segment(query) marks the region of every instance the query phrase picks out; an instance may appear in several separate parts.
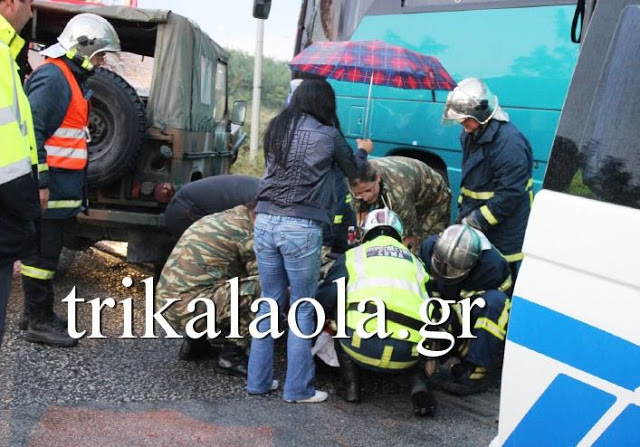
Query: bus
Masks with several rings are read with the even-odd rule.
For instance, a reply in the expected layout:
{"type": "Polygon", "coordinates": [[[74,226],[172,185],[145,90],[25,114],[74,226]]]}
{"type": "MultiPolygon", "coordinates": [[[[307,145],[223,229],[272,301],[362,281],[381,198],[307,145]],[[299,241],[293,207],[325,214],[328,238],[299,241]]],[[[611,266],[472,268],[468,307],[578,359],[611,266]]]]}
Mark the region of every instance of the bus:
{"type": "MultiPolygon", "coordinates": [[[[558,120],[577,59],[579,47],[572,35],[576,30],[572,23],[577,13],[576,0],[303,0],[294,54],[317,41],[378,40],[436,57],[457,82],[470,76],[483,79],[499,98],[500,104],[514,123],[527,137],[532,145],[534,158],[534,191],[540,189],[558,120]]],[[[365,134],[374,141],[374,156],[401,155],[419,159],[438,171],[448,182],[452,190],[452,200],[456,201],[459,194],[462,156],[459,138],[461,126],[443,126],[440,122],[448,91],[406,90],[383,86],[373,86],[368,120],[365,120],[369,85],[330,80],[337,94],[338,114],[344,134],[351,143],[365,134]]]]}

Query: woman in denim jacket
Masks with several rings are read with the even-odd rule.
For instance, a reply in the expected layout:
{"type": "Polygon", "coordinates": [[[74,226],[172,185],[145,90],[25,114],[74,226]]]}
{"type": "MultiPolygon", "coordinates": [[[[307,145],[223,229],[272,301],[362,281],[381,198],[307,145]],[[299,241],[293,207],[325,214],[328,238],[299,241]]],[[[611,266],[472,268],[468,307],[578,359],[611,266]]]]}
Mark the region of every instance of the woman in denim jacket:
{"type": "MultiPolygon", "coordinates": [[[[334,199],[332,168],[336,165],[348,178],[355,178],[364,170],[367,156],[372,147],[369,141],[358,141],[359,150],[355,156],[340,131],[336,113],[335,93],[329,83],[319,79],[310,79],[302,82],[293,95],[287,108],[271,121],[264,137],[266,169],[258,190],[254,242],[263,297],[275,300],[279,309],[284,309],[288,286],[291,308],[300,298],[315,298],[321,263],[322,223],[330,223],[329,213],[334,199]]],[[[327,399],[327,393],[315,389],[314,382],[315,369],[311,351],[311,340],[300,336],[313,334],[315,328],[314,307],[310,301],[304,300],[297,304],[294,315],[299,331],[291,330],[287,339],[287,368],[283,399],[288,402],[321,402],[327,399]]],[[[258,331],[266,336],[252,339],[248,370],[247,390],[249,394],[263,394],[276,389],[278,384],[273,378],[273,359],[274,337],[282,335],[277,326],[278,311],[267,302],[260,300],[256,317],[258,331]],[[270,313],[276,317],[271,320],[270,313]]]]}

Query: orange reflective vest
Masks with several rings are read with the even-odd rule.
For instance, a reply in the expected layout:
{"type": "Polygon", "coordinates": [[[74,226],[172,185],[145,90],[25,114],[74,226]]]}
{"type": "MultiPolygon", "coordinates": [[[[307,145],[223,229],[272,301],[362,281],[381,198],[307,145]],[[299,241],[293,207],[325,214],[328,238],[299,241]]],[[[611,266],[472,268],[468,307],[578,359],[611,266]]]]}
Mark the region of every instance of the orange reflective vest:
{"type": "Polygon", "coordinates": [[[51,167],[70,170],[82,170],[86,168],[88,155],[87,148],[87,130],[89,106],[76,79],[71,70],[63,60],[49,58],[45,62],[58,66],[64,75],[71,89],[71,100],[63,121],[60,126],[51,137],[46,140],[44,145],[47,153],[47,165],[51,167]]]}

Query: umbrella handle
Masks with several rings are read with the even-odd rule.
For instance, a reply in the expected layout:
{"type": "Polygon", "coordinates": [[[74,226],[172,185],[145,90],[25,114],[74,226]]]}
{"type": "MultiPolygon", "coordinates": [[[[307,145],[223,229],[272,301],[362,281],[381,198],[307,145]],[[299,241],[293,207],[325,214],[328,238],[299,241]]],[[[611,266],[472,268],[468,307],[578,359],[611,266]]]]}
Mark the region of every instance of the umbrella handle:
{"type": "Polygon", "coordinates": [[[363,139],[367,139],[367,131],[369,124],[369,118],[370,102],[372,93],[372,89],[374,74],[372,71],[371,75],[370,84],[369,86],[367,102],[365,114],[365,118],[363,130],[363,139]]]}

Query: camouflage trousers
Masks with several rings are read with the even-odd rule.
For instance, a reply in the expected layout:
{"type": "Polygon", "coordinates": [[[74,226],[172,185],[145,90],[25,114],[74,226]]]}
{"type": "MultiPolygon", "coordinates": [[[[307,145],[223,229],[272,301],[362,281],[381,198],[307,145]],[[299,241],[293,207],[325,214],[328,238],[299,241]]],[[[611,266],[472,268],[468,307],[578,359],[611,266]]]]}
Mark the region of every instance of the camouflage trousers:
{"type": "MultiPolygon", "coordinates": [[[[220,339],[246,349],[250,343],[249,325],[255,316],[250,309],[251,303],[260,296],[260,285],[258,276],[252,276],[238,279],[238,309],[236,317],[232,315],[231,306],[231,284],[227,281],[220,281],[209,287],[195,288],[188,293],[183,293],[175,297],[181,299],[163,313],[164,318],[178,331],[184,333],[187,323],[195,318],[199,318],[192,325],[197,332],[203,332],[207,327],[207,322],[212,316],[204,317],[208,306],[202,301],[196,302],[194,311],[188,311],[189,303],[195,300],[207,299],[215,305],[215,320],[216,330],[221,332],[220,339]],[[231,322],[234,317],[238,320],[238,329],[241,339],[221,339],[230,333],[231,322]]],[[[166,302],[163,298],[157,302],[158,307],[162,307],[166,302]]]]}

